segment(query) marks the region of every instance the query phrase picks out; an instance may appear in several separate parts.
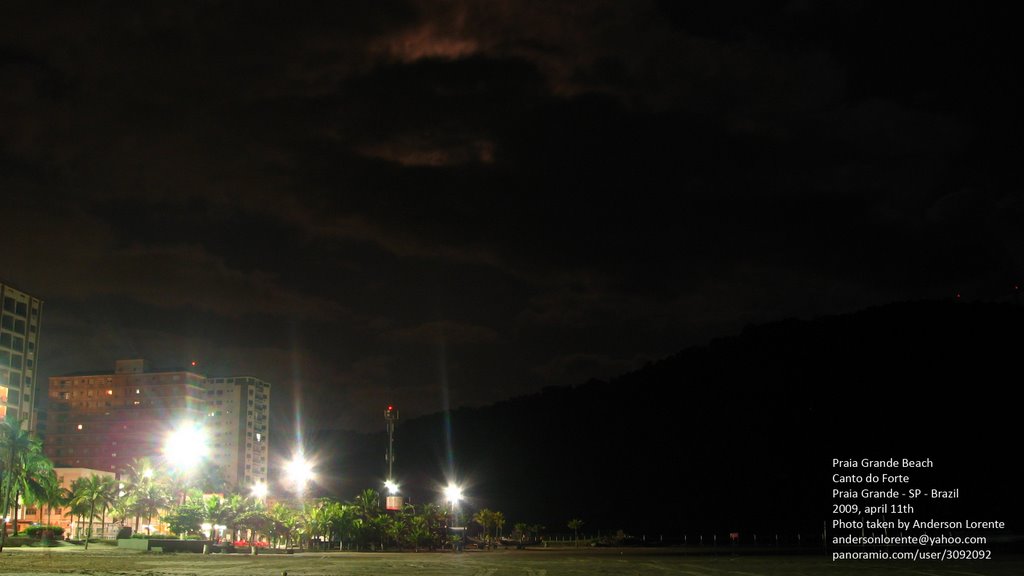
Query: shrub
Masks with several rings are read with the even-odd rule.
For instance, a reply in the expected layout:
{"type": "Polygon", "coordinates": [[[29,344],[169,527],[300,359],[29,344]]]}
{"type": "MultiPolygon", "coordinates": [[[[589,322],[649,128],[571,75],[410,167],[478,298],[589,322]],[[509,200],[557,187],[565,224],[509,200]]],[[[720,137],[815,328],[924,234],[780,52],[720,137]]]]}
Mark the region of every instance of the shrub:
{"type": "Polygon", "coordinates": [[[268,543],[260,541],[251,542],[244,540],[239,540],[232,543],[233,546],[238,547],[245,547],[254,546],[258,548],[263,547],[268,547],[268,543]]]}
{"type": "Polygon", "coordinates": [[[64,528],[60,526],[46,525],[33,525],[26,528],[25,531],[26,535],[32,538],[39,539],[46,537],[49,539],[58,539],[62,538],[64,532],[64,528]]]}

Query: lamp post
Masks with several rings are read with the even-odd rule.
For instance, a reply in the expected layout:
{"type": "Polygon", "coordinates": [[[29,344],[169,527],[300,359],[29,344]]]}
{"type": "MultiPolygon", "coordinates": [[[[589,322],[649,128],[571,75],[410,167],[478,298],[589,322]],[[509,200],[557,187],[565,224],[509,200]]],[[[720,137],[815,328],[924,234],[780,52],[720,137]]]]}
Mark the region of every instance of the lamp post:
{"type": "Polygon", "coordinates": [[[403,501],[402,497],[398,496],[398,485],[394,478],[394,463],[395,459],[394,446],[394,435],[396,423],[399,419],[399,412],[395,406],[389,404],[384,413],[388,438],[388,443],[386,456],[387,466],[387,474],[385,484],[387,495],[385,499],[385,509],[394,511],[401,510],[403,505],[403,501]]]}
{"type": "MultiPolygon", "coordinates": [[[[164,457],[170,467],[179,472],[183,477],[199,465],[206,457],[208,453],[207,435],[198,423],[187,421],[182,423],[168,434],[164,441],[163,450],[164,457]]],[[[185,484],[182,483],[180,504],[184,504],[186,495],[185,484]]]]}
{"type": "MultiPolygon", "coordinates": [[[[449,531],[459,531],[460,529],[452,524],[457,524],[457,507],[458,503],[463,497],[463,492],[461,487],[450,482],[444,489],[444,497],[448,505],[452,520],[448,527],[449,531]]],[[[453,542],[453,549],[457,550],[461,549],[461,542],[456,546],[453,542]]]]}
{"type": "Polygon", "coordinates": [[[268,488],[265,482],[256,482],[252,487],[250,491],[250,496],[258,501],[265,501],[266,497],[268,493],[268,488]]]}
{"type": "Polygon", "coordinates": [[[293,454],[292,458],[285,466],[285,479],[293,485],[297,497],[302,507],[303,518],[306,512],[304,493],[306,488],[306,484],[314,479],[315,475],[313,469],[312,463],[307,460],[301,450],[293,454]]]}
{"type": "Polygon", "coordinates": [[[399,486],[397,482],[392,479],[384,481],[384,486],[386,491],[385,502],[385,509],[391,511],[397,511],[402,509],[403,503],[403,497],[398,496],[399,490],[399,486]]]}
{"type": "Polygon", "coordinates": [[[295,454],[290,462],[286,466],[285,470],[287,479],[293,484],[297,496],[302,499],[306,488],[306,484],[314,479],[314,474],[311,463],[305,458],[303,453],[300,451],[295,454]]]}

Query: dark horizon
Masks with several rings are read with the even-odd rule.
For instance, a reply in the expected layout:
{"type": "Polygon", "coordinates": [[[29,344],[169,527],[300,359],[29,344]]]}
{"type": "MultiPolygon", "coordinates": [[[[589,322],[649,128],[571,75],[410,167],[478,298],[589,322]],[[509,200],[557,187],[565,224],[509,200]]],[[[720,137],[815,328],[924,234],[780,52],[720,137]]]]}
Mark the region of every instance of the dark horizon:
{"type": "MultiPolygon", "coordinates": [[[[741,333],[687,349],[617,378],[554,388],[477,408],[465,408],[398,423],[396,474],[415,503],[432,501],[449,475],[469,484],[470,506],[502,510],[510,522],[542,523],[556,533],[568,518],[578,517],[605,534],[620,529],[633,536],[661,534],[673,541],[684,534],[742,532],[746,546],[752,534],[816,537],[831,518],[832,488],[862,490],[863,484],[834,484],[831,474],[866,474],[871,470],[832,469],[833,458],[931,460],[935,467],[883,470],[912,478],[905,487],[959,489],[963,496],[947,502],[900,498],[881,502],[914,503],[916,514],[889,518],[1007,521],[1008,530],[986,533],[1002,546],[1021,536],[1022,499],[1015,497],[1015,462],[1005,441],[1016,436],[1014,397],[997,379],[1012,369],[1015,350],[1022,344],[1024,309],[1013,303],[968,303],[947,300],[898,303],[806,321],[793,319],[749,327],[741,333]],[[970,386],[954,398],[948,397],[951,382],[970,381],[970,386]],[[701,407],[698,415],[682,416],[687,405],[701,407]]],[[[321,493],[347,500],[365,488],[378,488],[384,476],[386,435],[323,430],[310,442],[322,451],[321,493]]]]}

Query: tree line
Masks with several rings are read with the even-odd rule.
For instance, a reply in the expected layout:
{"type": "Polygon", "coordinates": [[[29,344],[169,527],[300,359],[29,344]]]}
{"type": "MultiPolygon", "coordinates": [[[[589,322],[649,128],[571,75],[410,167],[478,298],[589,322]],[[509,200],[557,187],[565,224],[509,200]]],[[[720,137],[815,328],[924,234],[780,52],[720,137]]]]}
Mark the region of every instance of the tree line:
{"type": "MultiPolygon", "coordinates": [[[[45,524],[51,524],[54,509],[66,510],[64,515],[74,519],[87,549],[95,521],[104,527],[108,520],[137,534],[153,525],[154,517],[163,521],[175,537],[204,537],[203,524],[215,527],[213,536],[226,544],[265,545],[319,549],[383,550],[388,549],[432,550],[465,545],[464,538],[482,547],[537,542],[544,527],[517,522],[506,537],[504,513],[483,508],[471,514],[434,503],[415,505],[407,503],[397,510],[385,510],[378,490],[366,489],[347,502],[331,498],[267,504],[264,500],[224,489],[224,482],[214,474],[183,475],[157,466],[148,458],[135,459],[122,473],[120,478],[95,474],[76,479],[67,488],[62,487],[51,462],[44,456],[40,439],[22,429],[19,421],[9,417],[0,422],[0,513],[11,518],[17,535],[18,501],[46,509],[45,524]]],[[[0,530],[0,552],[6,537],[6,530],[0,530]]]]}

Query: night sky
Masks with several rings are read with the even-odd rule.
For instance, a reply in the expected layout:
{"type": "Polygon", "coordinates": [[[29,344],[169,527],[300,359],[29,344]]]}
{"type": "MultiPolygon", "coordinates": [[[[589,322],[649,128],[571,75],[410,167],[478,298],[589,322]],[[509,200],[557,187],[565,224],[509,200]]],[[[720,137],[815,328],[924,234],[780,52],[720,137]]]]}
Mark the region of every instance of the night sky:
{"type": "Polygon", "coordinates": [[[197,365],[208,376],[254,375],[274,383],[275,425],[287,430],[299,412],[304,427],[383,430],[382,407],[394,402],[405,418],[610,377],[753,323],[845,312],[888,302],[923,299],[999,300],[1024,273],[1021,122],[1022,72],[1018,23],[1007,3],[773,2],[89,2],[59,3],[31,0],[0,5],[0,279],[45,301],[37,379],[68,372],[112,370],[115,358],[148,358],[158,369],[197,365]]]}

